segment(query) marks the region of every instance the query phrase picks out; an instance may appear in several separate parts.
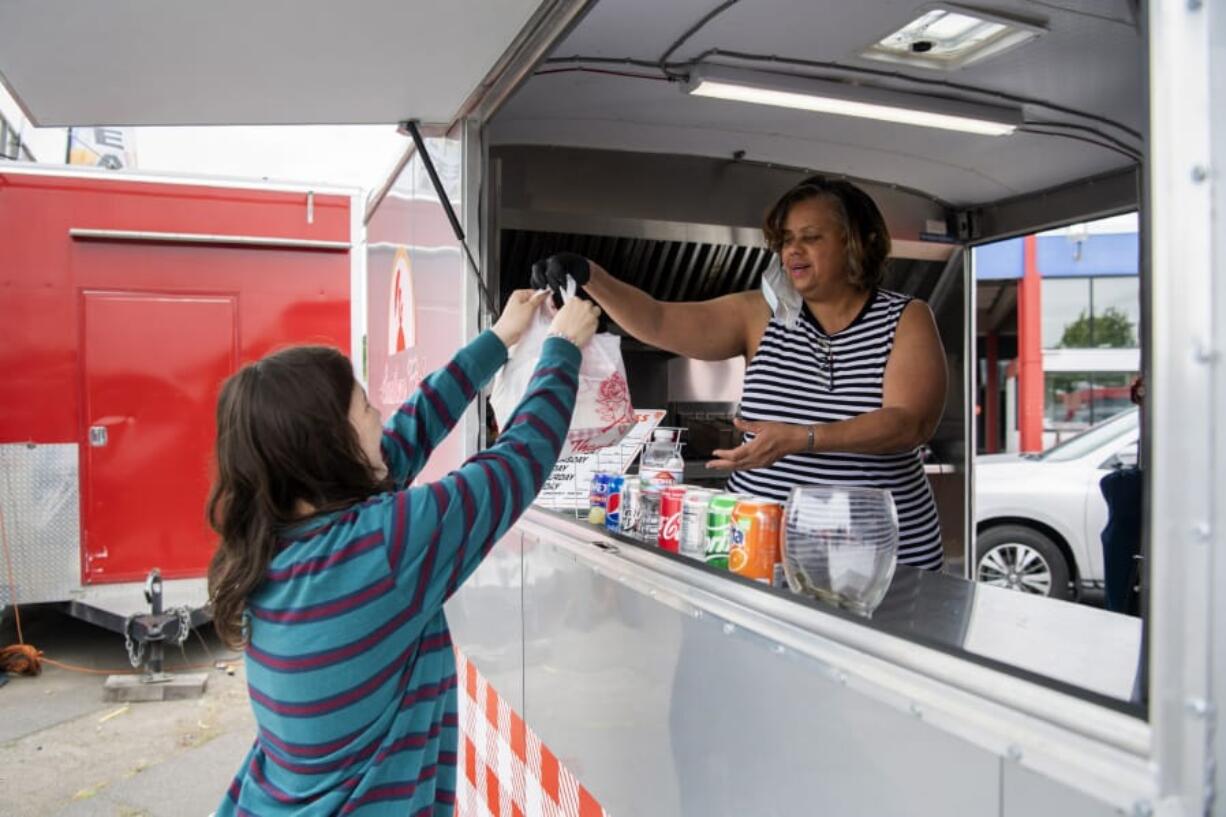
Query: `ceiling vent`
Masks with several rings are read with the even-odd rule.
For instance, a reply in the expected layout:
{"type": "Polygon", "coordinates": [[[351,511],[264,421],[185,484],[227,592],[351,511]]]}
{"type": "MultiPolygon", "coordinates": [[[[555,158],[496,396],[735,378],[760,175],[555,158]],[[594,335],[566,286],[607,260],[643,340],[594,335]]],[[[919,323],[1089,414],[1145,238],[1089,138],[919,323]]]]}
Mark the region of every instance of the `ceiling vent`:
{"type": "Polygon", "coordinates": [[[962,6],[940,3],[924,6],[914,20],[868,47],[860,55],[865,58],[940,70],[954,70],[1005,52],[1045,33],[1046,29],[1041,25],[962,6]]]}

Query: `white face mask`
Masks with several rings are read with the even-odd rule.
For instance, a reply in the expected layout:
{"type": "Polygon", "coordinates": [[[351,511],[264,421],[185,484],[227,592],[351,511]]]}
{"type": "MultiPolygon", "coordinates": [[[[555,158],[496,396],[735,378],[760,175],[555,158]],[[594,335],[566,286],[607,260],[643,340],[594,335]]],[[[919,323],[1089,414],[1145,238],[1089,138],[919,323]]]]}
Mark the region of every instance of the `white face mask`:
{"type": "Polygon", "coordinates": [[[763,294],[774,315],[783,321],[786,326],[791,327],[801,314],[803,301],[790,278],[783,270],[779,254],[774,253],[762,277],[762,288],[763,294]]]}

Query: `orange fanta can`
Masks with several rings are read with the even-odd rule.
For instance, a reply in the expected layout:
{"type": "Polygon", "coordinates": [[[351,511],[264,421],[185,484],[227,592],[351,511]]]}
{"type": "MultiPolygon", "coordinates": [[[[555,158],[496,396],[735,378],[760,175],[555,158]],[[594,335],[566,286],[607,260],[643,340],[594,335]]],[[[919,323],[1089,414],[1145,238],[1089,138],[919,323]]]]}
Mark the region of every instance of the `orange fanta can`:
{"type": "Polygon", "coordinates": [[[782,505],[776,501],[754,498],[742,498],[733,509],[730,531],[728,566],[730,571],[744,577],[768,583],[772,581],[776,564],[780,561],[780,533],[782,522],[782,505]]]}

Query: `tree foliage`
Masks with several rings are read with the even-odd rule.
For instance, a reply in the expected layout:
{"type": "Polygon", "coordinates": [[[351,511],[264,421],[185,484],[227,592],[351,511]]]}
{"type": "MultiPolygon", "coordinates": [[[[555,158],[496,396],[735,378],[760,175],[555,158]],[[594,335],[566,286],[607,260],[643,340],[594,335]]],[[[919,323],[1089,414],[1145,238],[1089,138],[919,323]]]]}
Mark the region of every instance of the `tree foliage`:
{"type": "Polygon", "coordinates": [[[1064,348],[1134,348],[1138,346],[1133,323],[1124,312],[1114,307],[1109,307],[1101,313],[1092,317],[1087,310],[1082,310],[1078,319],[1066,326],[1058,346],[1064,348]]]}

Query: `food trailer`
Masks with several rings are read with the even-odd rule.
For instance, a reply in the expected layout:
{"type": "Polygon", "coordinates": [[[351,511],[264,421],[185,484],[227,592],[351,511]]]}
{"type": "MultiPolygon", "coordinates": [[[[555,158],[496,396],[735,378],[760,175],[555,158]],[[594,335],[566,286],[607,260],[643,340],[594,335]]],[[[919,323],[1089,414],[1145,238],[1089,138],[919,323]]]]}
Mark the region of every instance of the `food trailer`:
{"type": "Polygon", "coordinates": [[[124,634],[132,664],[160,673],[163,645],[185,640],[191,627],[208,620],[205,573],[217,540],[202,512],[209,488],[217,394],[224,379],[242,364],[284,345],[315,342],[353,349],[350,289],[363,268],[364,253],[351,251],[353,235],[361,235],[361,201],[352,190],[197,179],[8,163],[0,168],[0,206],[5,262],[0,269],[0,317],[6,328],[0,401],[0,506],[6,535],[0,606],[58,603],[73,615],[124,634]]]}
{"type": "MultiPolygon", "coordinates": [[[[903,568],[872,619],[718,571],[543,506],[529,511],[448,606],[461,661],[460,814],[971,814],[1182,815],[1221,813],[1223,731],[1216,727],[1226,682],[1218,632],[1226,619],[1216,587],[1226,580],[1217,503],[1223,483],[1221,346],[1225,135],[1219,100],[1226,89],[1226,23],[1214,3],[1002,3],[987,9],[949,4],[744,2],[651,4],[640,0],[558,1],[486,8],[382,3],[342,11],[317,3],[291,21],[227,4],[213,9],[201,36],[259,44],[230,58],[192,55],[193,97],[157,97],[144,75],[159,57],[125,50],[107,64],[129,81],[122,96],[84,95],[19,75],[32,58],[12,36],[0,35],[1,68],[35,120],[48,124],[88,121],[135,124],[419,121],[425,135],[367,204],[367,274],[352,296],[366,320],[367,359],[354,361],[384,407],[486,324],[498,298],[526,281],[528,264],[560,248],[583,252],[661,299],[701,298],[754,287],[768,259],[757,224],[779,192],[812,171],[860,181],[883,209],[896,247],[890,285],[929,301],[949,356],[950,394],[929,462],[949,557],[974,553],[974,246],[1130,209],[1141,212],[1143,367],[1149,389],[1143,424],[1145,605],[1140,619],[903,568]],[[966,133],[831,114],[830,100],[988,122],[996,131],[966,133]],[[944,44],[899,32],[934,11],[976,19],[972,40],[944,44]],[[804,102],[804,111],[750,102],[753,91],[804,102]],[[705,80],[725,88],[719,100],[695,93],[705,80]]],[[[635,408],[665,408],[695,443],[724,434],[743,364],[699,365],[626,340],[624,354],[635,408]]],[[[484,443],[480,405],[431,465],[444,472],[484,443]]],[[[162,7],[140,30],[178,31],[193,12],[162,7]]],[[[27,36],[49,30],[51,16],[28,10],[27,36]]]]}

